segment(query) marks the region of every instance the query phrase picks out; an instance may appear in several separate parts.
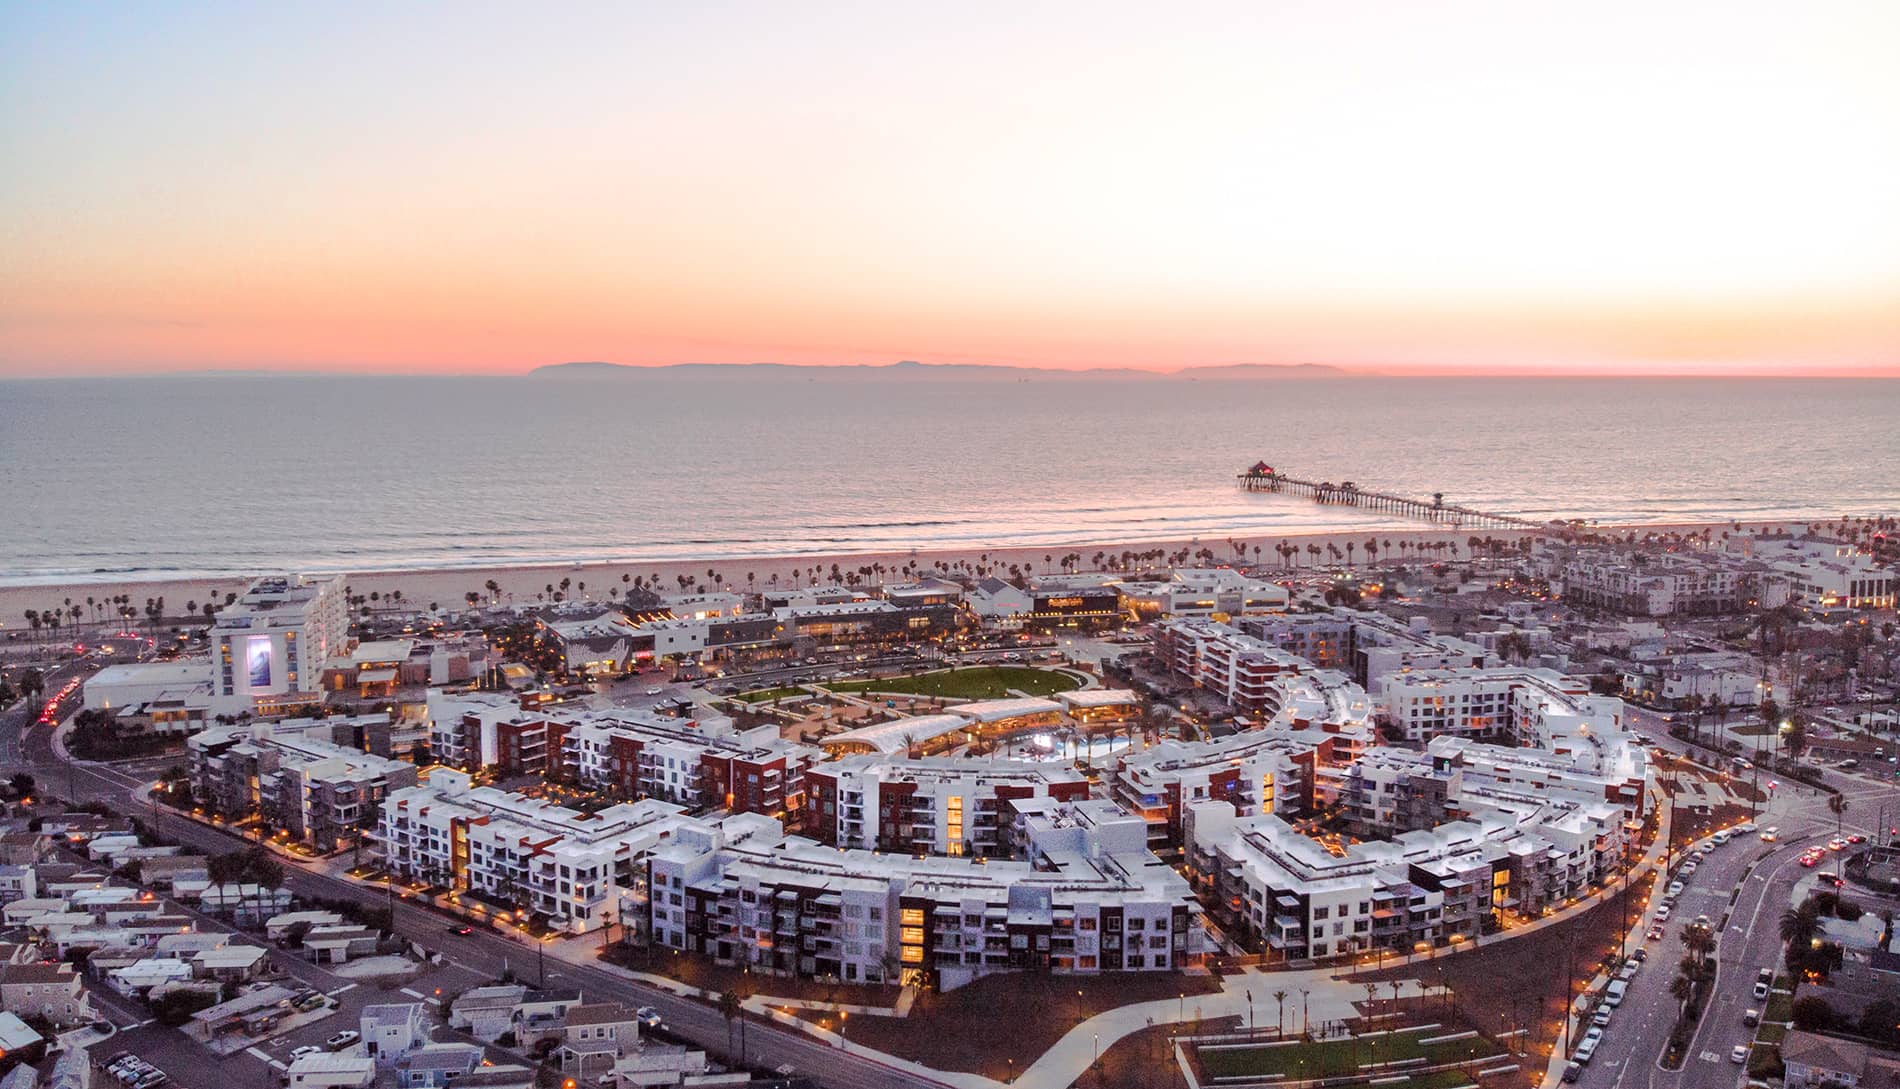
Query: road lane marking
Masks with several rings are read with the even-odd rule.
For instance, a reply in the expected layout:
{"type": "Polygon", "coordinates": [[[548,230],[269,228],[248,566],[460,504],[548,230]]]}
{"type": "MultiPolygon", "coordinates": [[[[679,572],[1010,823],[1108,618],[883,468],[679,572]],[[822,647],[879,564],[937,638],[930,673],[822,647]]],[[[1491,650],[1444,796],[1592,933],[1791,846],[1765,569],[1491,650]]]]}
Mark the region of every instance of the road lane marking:
{"type": "Polygon", "coordinates": [[[349,983],[326,993],[333,997],[340,995],[355,988],[358,985],[354,983],[349,983]]]}

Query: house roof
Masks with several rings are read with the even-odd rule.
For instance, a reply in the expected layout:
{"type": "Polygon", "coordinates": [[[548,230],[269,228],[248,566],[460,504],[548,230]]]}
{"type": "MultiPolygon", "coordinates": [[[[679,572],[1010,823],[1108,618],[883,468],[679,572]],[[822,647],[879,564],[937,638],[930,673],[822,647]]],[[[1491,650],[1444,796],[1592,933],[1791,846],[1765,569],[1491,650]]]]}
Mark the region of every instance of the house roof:
{"type": "Polygon", "coordinates": [[[404,1004],[385,1004],[366,1006],[361,1013],[361,1023],[365,1026],[401,1026],[419,1018],[421,1006],[418,1002],[404,1004]]]}
{"type": "Polygon", "coordinates": [[[1783,1063],[1797,1063],[1827,1071],[1853,1074],[1857,1077],[1866,1068],[1869,1052],[1867,1045],[1798,1030],[1789,1033],[1780,1046],[1783,1063]]]}
{"type": "Polygon", "coordinates": [[[568,1010],[565,1017],[565,1024],[570,1027],[631,1021],[635,1019],[635,1013],[619,1003],[594,1003],[572,1007],[568,1010]]]}

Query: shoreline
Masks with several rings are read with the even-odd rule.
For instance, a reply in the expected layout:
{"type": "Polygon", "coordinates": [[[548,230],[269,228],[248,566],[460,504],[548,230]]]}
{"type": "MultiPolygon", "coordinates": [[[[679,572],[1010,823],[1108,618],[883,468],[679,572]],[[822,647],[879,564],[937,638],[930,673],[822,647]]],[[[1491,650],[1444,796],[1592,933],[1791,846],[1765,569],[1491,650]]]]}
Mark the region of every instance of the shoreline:
{"type": "MultiPolygon", "coordinates": [[[[1401,543],[1448,541],[1456,545],[1456,556],[1444,555],[1445,561],[1465,561],[1471,536],[1509,541],[1546,532],[1534,529],[1472,530],[1423,526],[1402,530],[1323,531],[1168,541],[1111,542],[1069,547],[1013,546],[667,561],[589,562],[353,572],[345,577],[353,595],[400,593],[404,608],[465,609],[470,591],[489,598],[486,582],[495,581],[502,603],[535,604],[568,579],[567,599],[612,603],[635,575],[657,583],[661,593],[678,593],[680,576],[698,577],[701,590],[757,591],[775,586],[831,581],[834,566],[841,577],[873,567],[863,586],[910,581],[905,566],[912,565],[917,576],[939,573],[938,563],[965,575],[981,564],[1007,576],[1012,563],[1036,575],[1061,573],[1061,556],[1080,554],[1079,571],[1095,570],[1094,557],[1206,549],[1215,553],[1211,561],[1190,559],[1187,565],[1240,563],[1229,541],[1244,544],[1246,564],[1279,569],[1278,544],[1297,544],[1302,551],[1289,573],[1308,572],[1335,561],[1329,549],[1354,544],[1356,567],[1366,563],[1362,546],[1369,538],[1379,541],[1383,564],[1387,542],[1402,561],[1418,561],[1401,543]],[[1317,559],[1307,550],[1310,545],[1321,549],[1317,559]]],[[[23,611],[80,606],[83,615],[75,633],[105,628],[108,615],[86,606],[126,594],[137,613],[132,624],[142,624],[146,599],[164,597],[167,618],[183,617],[186,608],[242,591],[259,572],[249,575],[0,586],[0,632],[31,632],[23,611]]],[[[1723,531],[1737,523],[1726,521],[1600,525],[1588,529],[1603,534],[1723,531]]],[[[1770,530],[1807,525],[1807,520],[1742,521],[1745,530],[1770,530]]]]}

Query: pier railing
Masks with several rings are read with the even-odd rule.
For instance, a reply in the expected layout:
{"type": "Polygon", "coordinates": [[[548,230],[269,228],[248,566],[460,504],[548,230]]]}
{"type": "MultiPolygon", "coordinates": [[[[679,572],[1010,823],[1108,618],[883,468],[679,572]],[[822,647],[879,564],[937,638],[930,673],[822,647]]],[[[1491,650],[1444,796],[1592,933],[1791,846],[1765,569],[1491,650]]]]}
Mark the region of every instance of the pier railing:
{"type": "Polygon", "coordinates": [[[1288,494],[1313,499],[1316,503],[1346,505],[1456,527],[1552,530],[1561,523],[1544,523],[1444,502],[1442,493],[1434,493],[1430,501],[1359,488],[1351,481],[1336,483],[1305,480],[1274,471],[1255,469],[1238,474],[1238,480],[1245,491],[1288,494]]]}

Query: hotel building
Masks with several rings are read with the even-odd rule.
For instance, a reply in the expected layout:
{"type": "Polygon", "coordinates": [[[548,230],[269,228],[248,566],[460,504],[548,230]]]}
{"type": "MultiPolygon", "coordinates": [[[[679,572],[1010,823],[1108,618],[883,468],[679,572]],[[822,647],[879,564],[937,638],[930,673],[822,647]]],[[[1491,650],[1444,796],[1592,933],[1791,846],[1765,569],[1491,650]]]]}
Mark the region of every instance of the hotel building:
{"type": "Polygon", "coordinates": [[[217,613],[209,635],[212,664],[212,713],[232,715],[249,712],[265,717],[322,702],[321,675],[326,663],[346,650],[349,622],[342,578],[312,580],[297,576],[274,576],[257,579],[238,600],[217,613]]]}

